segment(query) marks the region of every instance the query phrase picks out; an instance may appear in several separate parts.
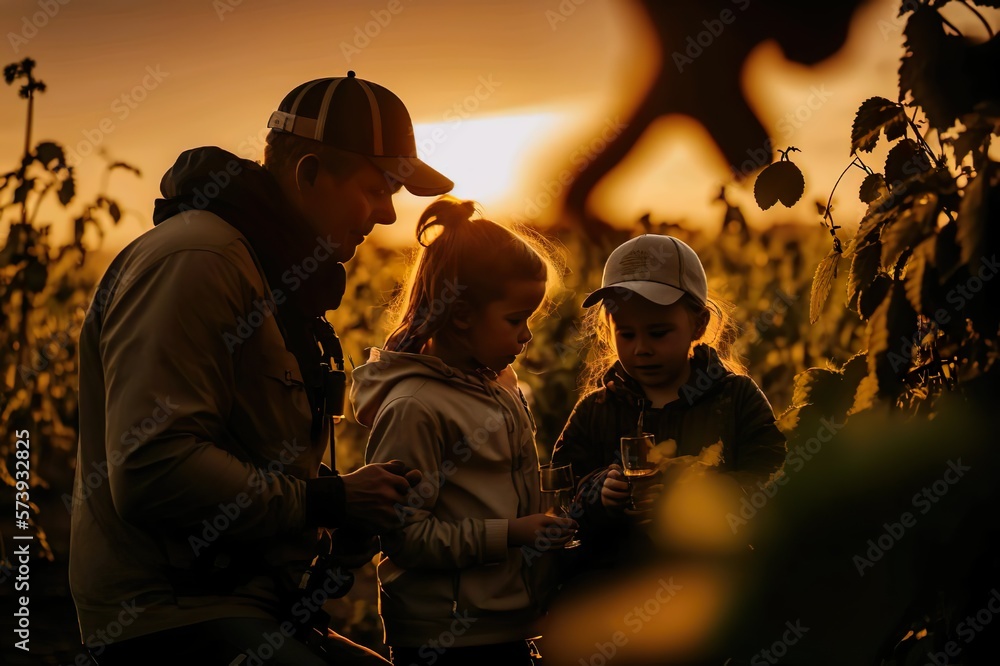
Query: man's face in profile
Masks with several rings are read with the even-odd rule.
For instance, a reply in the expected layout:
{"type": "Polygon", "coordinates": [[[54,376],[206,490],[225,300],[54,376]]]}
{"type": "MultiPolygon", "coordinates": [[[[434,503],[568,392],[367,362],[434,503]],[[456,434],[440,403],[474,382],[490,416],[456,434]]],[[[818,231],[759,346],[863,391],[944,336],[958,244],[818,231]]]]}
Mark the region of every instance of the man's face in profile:
{"type": "Polygon", "coordinates": [[[335,248],[333,256],[335,261],[345,262],[354,256],[356,249],[377,224],[389,225],[395,222],[396,216],[392,201],[393,194],[398,191],[400,185],[390,179],[379,169],[365,160],[357,171],[345,179],[339,179],[324,167],[320,166],[314,182],[300,185],[300,200],[302,213],[318,235],[329,238],[335,248]]]}

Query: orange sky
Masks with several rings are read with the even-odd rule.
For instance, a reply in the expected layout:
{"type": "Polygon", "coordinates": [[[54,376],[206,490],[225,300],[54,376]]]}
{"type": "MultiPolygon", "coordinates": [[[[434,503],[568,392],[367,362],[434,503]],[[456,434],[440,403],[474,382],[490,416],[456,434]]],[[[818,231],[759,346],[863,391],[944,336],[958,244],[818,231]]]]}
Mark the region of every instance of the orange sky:
{"type": "MultiPolygon", "coordinates": [[[[647,28],[627,2],[607,0],[513,0],[506,2],[461,2],[445,0],[394,0],[332,3],[298,0],[181,0],[160,3],[111,0],[70,2],[43,20],[38,0],[3,0],[2,21],[7,63],[30,55],[50,90],[38,98],[33,141],[52,138],[83,155],[95,146],[144,170],[140,181],[119,172],[109,188],[123,203],[128,215],[107,245],[115,248],[147,229],[160,177],[181,150],[200,145],[215,144],[252,159],[261,159],[265,120],[285,93],[300,82],[352,70],[397,92],[411,111],[423,157],[456,181],[455,195],[480,200],[487,215],[502,220],[533,214],[550,219],[557,208],[544,206],[546,191],[559,191],[553,177],[565,165],[581,160],[626,114],[652,73],[653,46],[647,28]],[[443,129],[444,141],[429,141],[433,129],[443,129]]],[[[850,125],[859,102],[872,95],[894,97],[903,26],[895,18],[898,2],[875,0],[855,16],[846,50],[814,69],[789,65],[774,44],[762,44],[745,64],[745,83],[753,104],[780,146],[794,145],[804,151],[793,156],[808,180],[806,195],[794,209],[762,212],[750,203],[749,189],[732,192],[753,224],[816,219],[813,201],[825,197],[848,160],[850,125]]],[[[623,225],[649,209],[658,218],[716,224],[722,210],[711,201],[729,171],[699,125],[681,118],[667,118],[654,125],[621,168],[603,183],[594,197],[598,212],[623,225]]],[[[0,103],[0,149],[13,169],[23,141],[24,104],[9,87],[0,103]]],[[[400,223],[381,233],[394,240],[410,243],[415,218],[427,201],[404,193],[396,197],[400,223]]],[[[845,181],[839,210],[848,229],[863,211],[855,197],[859,176],[845,181]]],[[[102,160],[93,153],[81,159],[81,191],[94,194],[102,160]]],[[[953,13],[953,21],[974,35],[977,24],[971,14],[953,13]]]]}

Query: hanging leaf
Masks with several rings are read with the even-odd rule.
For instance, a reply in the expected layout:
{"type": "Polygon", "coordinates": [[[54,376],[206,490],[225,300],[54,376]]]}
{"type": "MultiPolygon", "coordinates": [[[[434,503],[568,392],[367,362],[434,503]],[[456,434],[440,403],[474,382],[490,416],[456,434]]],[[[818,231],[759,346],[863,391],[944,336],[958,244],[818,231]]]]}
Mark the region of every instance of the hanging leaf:
{"type": "Polygon", "coordinates": [[[869,288],[876,277],[880,268],[881,248],[881,241],[876,241],[858,250],[854,255],[849,273],[847,290],[848,296],[848,307],[859,312],[858,298],[861,292],[869,288]]]}
{"type": "Polygon", "coordinates": [[[862,319],[869,320],[873,315],[876,310],[882,303],[892,284],[892,280],[885,275],[878,274],[867,289],[862,289],[859,294],[858,299],[858,312],[862,319]]]}
{"type": "Polygon", "coordinates": [[[869,320],[868,333],[868,369],[878,377],[880,394],[891,395],[901,387],[900,378],[909,370],[913,363],[912,348],[917,336],[917,315],[906,298],[904,285],[899,282],[893,282],[891,289],[869,320]]]}
{"type": "Polygon", "coordinates": [[[961,250],[957,241],[957,222],[949,221],[936,234],[934,261],[941,285],[948,280],[961,265],[961,250]]]}
{"type": "Polygon", "coordinates": [[[828,297],[837,274],[838,266],[842,253],[832,250],[820,263],[813,278],[810,299],[810,323],[814,323],[818,320],[828,297]]]}
{"type": "Polygon", "coordinates": [[[869,204],[883,197],[887,197],[889,193],[884,177],[879,173],[872,173],[867,175],[861,185],[859,193],[859,197],[862,202],[869,204]]]}
{"type": "MultiPolygon", "coordinates": [[[[841,370],[842,380],[842,385],[841,396],[846,392],[849,397],[853,396],[859,384],[867,374],[867,361],[865,352],[860,352],[851,357],[841,370]]],[[[845,404],[843,398],[838,398],[838,402],[843,403],[845,412],[850,407],[850,403],[854,397],[850,397],[845,404]]]]}
{"type": "Polygon", "coordinates": [[[938,198],[934,193],[920,195],[914,200],[913,204],[902,212],[898,219],[884,228],[881,235],[882,247],[882,264],[888,271],[896,264],[903,252],[914,247],[927,236],[933,233],[936,226],[937,215],[939,211],[938,198]]]}
{"type": "Polygon", "coordinates": [[[71,174],[70,176],[63,180],[60,188],[58,191],[58,199],[63,206],[67,206],[71,202],[75,195],[75,180],[71,174]]]}
{"type": "Polygon", "coordinates": [[[883,225],[892,220],[898,215],[898,211],[895,207],[884,210],[870,208],[862,220],[854,236],[849,242],[844,255],[849,255],[876,240],[883,225]]]}
{"type": "Polygon", "coordinates": [[[906,296],[915,311],[929,316],[933,308],[931,294],[937,280],[933,266],[936,242],[936,235],[926,239],[915,248],[911,257],[907,264],[906,274],[904,282],[906,296]]]}
{"type": "Polygon", "coordinates": [[[885,180],[891,187],[895,187],[900,183],[931,169],[930,159],[917,143],[911,139],[906,139],[894,145],[887,155],[884,168],[885,180]]]}
{"type": "Polygon", "coordinates": [[[995,129],[993,121],[987,121],[983,114],[988,111],[984,108],[982,113],[966,114],[962,116],[962,122],[965,127],[955,138],[947,139],[954,152],[956,165],[960,165],[967,155],[972,154],[974,164],[978,164],[978,160],[985,153],[987,146],[987,141],[995,129]]]}
{"type": "Polygon", "coordinates": [[[54,161],[58,164],[65,164],[65,156],[62,147],[53,142],[41,142],[36,146],[35,153],[37,159],[45,168],[50,168],[50,164],[54,161]]]}
{"type": "Polygon", "coordinates": [[[861,412],[874,406],[876,402],[878,391],[878,380],[873,373],[865,376],[858,385],[851,408],[847,411],[848,416],[861,412]]]}
{"type": "Polygon", "coordinates": [[[970,267],[971,272],[973,265],[978,265],[986,249],[985,235],[988,216],[987,195],[987,185],[991,168],[986,168],[966,188],[965,195],[959,208],[957,219],[957,241],[960,248],[962,261],[970,267]]]}
{"type": "Polygon", "coordinates": [[[861,104],[856,114],[851,133],[851,153],[858,151],[871,152],[877,143],[880,134],[884,129],[887,140],[893,140],[904,136],[907,124],[907,118],[902,105],[882,97],[871,97],[861,104]]]}
{"type": "Polygon", "coordinates": [[[793,162],[786,160],[773,163],[766,168],[757,177],[754,188],[755,199],[762,210],[767,210],[779,200],[787,207],[794,205],[801,197],[804,191],[804,178],[800,169],[793,162]]]}
{"type": "MultiPolygon", "coordinates": [[[[941,14],[936,9],[928,5],[920,5],[910,17],[904,30],[906,54],[902,57],[899,72],[900,103],[904,101],[908,92],[916,104],[924,111],[931,126],[940,132],[947,131],[964,110],[971,110],[969,99],[969,75],[966,65],[966,47],[961,37],[946,34],[941,14]]],[[[886,173],[887,181],[893,182],[886,173]]]]}
{"type": "Polygon", "coordinates": [[[800,406],[808,404],[827,404],[839,387],[841,376],[835,371],[822,368],[810,368],[796,375],[794,381],[792,404],[800,406]]]}

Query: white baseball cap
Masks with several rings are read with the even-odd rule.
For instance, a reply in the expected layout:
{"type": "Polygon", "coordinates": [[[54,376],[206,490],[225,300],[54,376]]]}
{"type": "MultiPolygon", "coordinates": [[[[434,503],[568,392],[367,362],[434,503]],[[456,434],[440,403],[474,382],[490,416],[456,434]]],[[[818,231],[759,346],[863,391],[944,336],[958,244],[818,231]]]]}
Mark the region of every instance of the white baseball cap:
{"type": "Polygon", "coordinates": [[[667,235],[645,234],[627,241],[612,252],[605,265],[602,287],[588,295],[582,306],[590,307],[624,289],[635,293],[650,301],[662,305],[669,305],[678,301],[686,292],[702,304],[707,304],[707,278],[700,260],[692,248],[679,239],[667,235]]]}

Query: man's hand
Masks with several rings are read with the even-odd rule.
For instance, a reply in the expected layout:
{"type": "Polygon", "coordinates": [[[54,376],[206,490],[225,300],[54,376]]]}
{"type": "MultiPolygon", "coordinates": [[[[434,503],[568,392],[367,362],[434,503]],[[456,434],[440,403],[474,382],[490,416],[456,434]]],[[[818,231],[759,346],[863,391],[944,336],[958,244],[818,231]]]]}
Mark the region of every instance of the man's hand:
{"type": "Polygon", "coordinates": [[[375,463],[366,465],[351,473],[341,476],[344,487],[346,512],[351,524],[371,531],[378,532],[401,526],[399,509],[405,506],[406,496],[410,489],[421,481],[422,475],[419,470],[411,469],[400,461],[395,460],[385,463],[375,463]]]}
{"type": "Polygon", "coordinates": [[[577,523],[571,518],[558,517],[543,513],[539,513],[508,520],[508,545],[513,547],[530,546],[540,543],[546,544],[551,548],[560,548],[573,538],[578,527],[577,523]]]}
{"type": "Polygon", "coordinates": [[[626,481],[621,467],[617,464],[613,464],[605,478],[601,492],[601,500],[604,507],[608,509],[620,509],[624,507],[629,495],[629,487],[626,481]]]}

